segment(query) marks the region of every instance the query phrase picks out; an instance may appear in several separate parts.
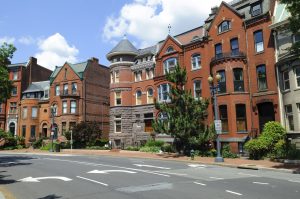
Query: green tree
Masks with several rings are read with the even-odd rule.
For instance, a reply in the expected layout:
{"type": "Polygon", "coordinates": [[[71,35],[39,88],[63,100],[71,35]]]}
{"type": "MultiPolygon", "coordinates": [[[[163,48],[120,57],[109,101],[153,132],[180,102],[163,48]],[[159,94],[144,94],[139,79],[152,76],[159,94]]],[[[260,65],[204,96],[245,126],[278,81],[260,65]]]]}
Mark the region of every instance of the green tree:
{"type": "Polygon", "coordinates": [[[4,101],[10,97],[12,86],[13,88],[12,81],[9,80],[9,74],[7,69],[7,65],[10,64],[10,59],[12,59],[13,55],[13,54],[16,50],[16,48],[11,44],[4,43],[0,48],[0,102],[3,101],[4,101]]]}
{"type": "MultiPolygon", "coordinates": [[[[280,2],[287,5],[287,8],[291,15],[289,18],[289,27],[293,34],[299,34],[300,32],[300,1],[298,0],[280,0],[280,2]]],[[[300,56],[300,41],[299,41],[295,43],[294,43],[291,48],[291,52],[299,56],[300,56]]]]}
{"type": "Polygon", "coordinates": [[[72,133],[74,145],[75,148],[83,148],[87,146],[93,146],[97,140],[101,138],[102,131],[101,133],[101,127],[99,123],[95,121],[90,121],[92,122],[82,122],[78,124],[73,128],[72,133]]]}
{"type": "Polygon", "coordinates": [[[159,112],[165,116],[165,119],[157,118],[153,121],[153,127],[155,132],[160,133],[165,133],[171,135],[174,139],[174,143],[178,151],[182,151],[188,154],[190,149],[198,149],[206,142],[212,137],[210,131],[206,127],[203,122],[206,118],[207,114],[208,100],[198,100],[193,97],[190,91],[183,89],[187,81],[186,70],[177,65],[172,73],[167,73],[166,78],[171,84],[171,87],[169,95],[170,101],[161,103],[155,103],[156,108],[159,112]]]}

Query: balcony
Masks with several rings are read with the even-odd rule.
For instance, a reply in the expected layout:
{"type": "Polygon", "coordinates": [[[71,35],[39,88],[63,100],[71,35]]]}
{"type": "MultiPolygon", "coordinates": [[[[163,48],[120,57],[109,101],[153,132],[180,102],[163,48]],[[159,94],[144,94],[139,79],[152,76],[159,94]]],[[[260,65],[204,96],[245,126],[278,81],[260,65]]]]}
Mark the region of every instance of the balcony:
{"type": "Polygon", "coordinates": [[[72,92],[70,92],[67,90],[64,90],[60,91],[60,96],[61,98],[74,97],[79,97],[80,95],[79,96],[79,91],[77,90],[72,90],[72,92]]]}
{"type": "Polygon", "coordinates": [[[233,51],[231,52],[216,54],[215,57],[212,58],[211,61],[210,65],[213,65],[221,61],[224,61],[232,59],[241,59],[245,61],[246,61],[246,57],[245,53],[244,53],[240,51],[233,51]]]}

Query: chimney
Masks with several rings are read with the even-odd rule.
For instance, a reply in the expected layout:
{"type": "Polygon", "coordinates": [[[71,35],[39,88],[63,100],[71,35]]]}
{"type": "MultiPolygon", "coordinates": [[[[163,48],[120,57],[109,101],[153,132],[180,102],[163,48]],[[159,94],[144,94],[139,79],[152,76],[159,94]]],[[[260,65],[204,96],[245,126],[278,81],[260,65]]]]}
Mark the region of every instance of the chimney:
{"type": "Polygon", "coordinates": [[[90,58],[89,61],[91,61],[93,63],[94,62],[98,64],[99,64],[99,59],[94,57],[90,58]]]}
{"type": "Polygon", "coordinates": [[[29,59],[31,63],[36,65],[37,63],[37,59],[34,57],[30,57],[29,59]]]}
{"type": "Polygon", "coordinates": [[[211,10],[211,15],[212,15],[216,14],[218,10],[218,6],[214,6],[216,7],[212,7],[211,10]]]}

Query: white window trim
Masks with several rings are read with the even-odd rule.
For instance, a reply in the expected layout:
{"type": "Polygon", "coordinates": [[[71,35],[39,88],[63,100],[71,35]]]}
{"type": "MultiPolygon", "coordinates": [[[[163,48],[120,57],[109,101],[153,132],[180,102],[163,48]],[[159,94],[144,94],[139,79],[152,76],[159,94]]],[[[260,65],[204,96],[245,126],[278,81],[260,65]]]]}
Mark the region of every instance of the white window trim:
{"type": "Polygon", "coordinates": [[[202,95],[201,95],[200,95],[199,99],[196,95],[196,82],[200,82],[200,87],[201,93],[202,94],[202,84],[201,80],[195,80],[193,83],[194,97],[194,99],[199,100],[203,99],[202,98],[202,95]]]}
{"type": "Polygon", "coordinates": [[[191,64],[192,68],[191,66],[192,70],[193,70],[201,69],[201,67],[202,69],[201,64],[199,65],[198,63],[200,59],[200,63],[201,63],[201,54],[194,54],[193,56],[192,54],[191,60],[191,64]],[[196,65],[194,68],[193,63],[194,59],[196,59],[196,65]]]}
{"type": "Polygon", "coordinates": [[[163,73],[165,76],[166,73],[170,71],[169,61],[174,60],[175,61],[174,66],[174,68],[177,64],[177,59],[173,57],[171,58],[170,58],[164,61],[163,66],[163,71],[164,69],[163,73]]]}
{"type": "MultiPolygon", "coordinates": [[[[122,104],[122,92],[120,91],[116,91],[115,94],[115,106],[121,106],[122,104]],[[119,104],[117,104],[117,93],[121,93],[120,94],[121,103],[119,104]]],[[[119,99],[119,98],[118,97],[118,99],[119,99]]]]}
{"type": "Polygon", "coordinates": [[[300,66],[296,66],[294,69],[295,81],[296,88],[300,88],[300,85],[298,85],[297,78],[299,78],[300,80],[300,74],[298,77],[296,71],[296,70],[298,67],[300,71],[300,66]]]}
{"type": "Polygon", "coordinates": [[[136,90],[136,105],[142,105],[142,91],[138,90],[137,92],[136,90]],[[140,92],[141,93],[140,98],[140,103],[138,103],[138,97],[137,93],[140,92]]]}
{"type": "MultiPolygon", "coordinates": [[[[158,91],[158,96],[159,100],[157,101],[162,102],[170,102],[170,100],[171,100],[169,95],[168,95],[166,100],[161,99],[162,95],[163,95],[162,90],[162,86],[166,84],[161,84],[160,86],[159,84],[158,91]]],[[[167,84],[166,82],[167,88],[167,93],[170,93],[170,84],[167,84]]]]}
{"type": "Polygon", "coordinates": [[[154,90],[151,88],[149,88],[148,87],[147,94],[147,104],[151,104],[155,101],[153,100],[154,90]],[[149,92],[150,89],[152,90],[152,102],[148,102],[150,101],[149,98],[150,97],[149,92]]]}
{"type": "Polygon", "coordinates": [[[285,86],[285,82],[288,81],[289,82],[289,86],[290,88],[290,84],[289,79],[290,81],[289,74],[289,70],[286,70],[282,72],[283,87],[284,92],[285,91],[289,91],[290,89],[291,88],[286,89],[285,86]],[[287,73],[288,73],[288,78],[286,81],[284,78],[284,74],[287,73]]]}
{"type": "Polygon", "coordinates": [[[62,114],[67,114],[68,112],[68,108],[67,101],[63,101],[62,104],[62,114]],[[66,106],[64,106],[65,103],[66,106]],[[63,111],[66,110],[66,112],[63,111]]]}
{"type": "Polygon", "coordinates": [[[114,118],[114,133],[122,133],[122,117],[119,118],[115,117],[114,118]],[[120,121],[121,122],[120,126],[121,124],[121,131],[119,132],[116,131],[116,127],[117,125],[116,121],[120,121]]]}

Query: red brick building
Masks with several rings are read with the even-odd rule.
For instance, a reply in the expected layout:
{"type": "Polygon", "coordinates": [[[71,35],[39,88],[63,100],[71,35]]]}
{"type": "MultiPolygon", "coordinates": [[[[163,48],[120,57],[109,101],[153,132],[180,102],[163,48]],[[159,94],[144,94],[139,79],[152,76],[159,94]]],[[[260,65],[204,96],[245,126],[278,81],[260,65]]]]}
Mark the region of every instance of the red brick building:
{"type": "MultiPolygon", "coordinates": [[[[264,124],[268,121],[279,121],[278,99],[277,84],[275,75],[274,46],[271,32],[268,27],[270,25],[274,2],[270,0],[238,0],[228,4],[223,1],[219,7],[212,8],[212,12],[206,20],[204,25],[175,36],[169,36],[163,41],[158,43],[155,54],[154,80],[150,81],[142,78],[143,83],[135,81],[137,74],[145,78],[146,69],[138,73],[134,70],[138,62],[139,51],[127,40],[123,40],[106,56],[111,63],[111,120],[110,137],[112,141],[126,145],[132,144],[136,133],[131,129],[138,121],[141,126],[146,125],[145,121],[141,120],[141,113],[135,104],[137,96],[141,96],[142,102],[138,105],[146,106],[146,87],[153,87],[153,96],[160,101],[168,101],[169,86],[165,78],[165,71],[171,71],[177,63],[186,68],[188,79],[186,89],[191,90],[195,98],[211,98],[210,89],[207,79],[210,75],[215,77],[218,72],[221,76],[217,97],[219,112],[223,127],[220,139],[222,143],[229,143],[233,152],[242,152],[244,143],[248,137],[255,137],[261,132],[264,124]],[[137,88],[141,88],[142,94],[137,93],[137,88]],[[117,82],[112,78],[118,78],[117,82]],[[121,105],[117,102],[121,99],[121,105]],[[126,110],[127,114],[122,113],[126,110]]],[[[213,123],[213,109],[210,103],[207,124],[213,123]]],[[[148,112],[154,114],[154,117],[162,117],[159,112],[157,116],[150,106],[148,112]]],[[[140,133],[146,132],[142,127],[140,133]]]]}
{"type": "Polygon", "coordinates": [[[49,116],[49,122],[51,116],[50,111],[51,106],[55,107],[54,120],[54,126],[56,130],[54,134],[54,137],[62,136],[64,132],[69,130],[78,123],[82,121],[95,121],[100,122],[104,138],[108,138],[109,119],[108,121],[109,103],[109,69],[101,64],[100,66],[98,59],[92,58],[85,62],[73,64],[67,62],[61,67],[56,68],[51,75],[50,80],[49,116]]]}
{"type": "Polygon", "coordinates": [[[6,101],[5,110],[1,110],[6,114],[5,121],[5,129],[15,135],[17,135],[20,133],[18,127],[19,107],[22,95],[22,92],[26,90],[27,88],[32,82],[48,80],[52,72],[52,71],[45,68],[37,64],[37,59],[31,56],[27,63],[11,64],[7,66],[9,73],[9,79],[13,81],[14,87],[11,94],[11,98],[6,101]]]}

